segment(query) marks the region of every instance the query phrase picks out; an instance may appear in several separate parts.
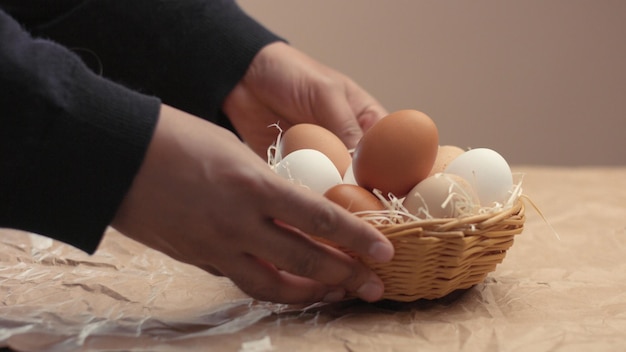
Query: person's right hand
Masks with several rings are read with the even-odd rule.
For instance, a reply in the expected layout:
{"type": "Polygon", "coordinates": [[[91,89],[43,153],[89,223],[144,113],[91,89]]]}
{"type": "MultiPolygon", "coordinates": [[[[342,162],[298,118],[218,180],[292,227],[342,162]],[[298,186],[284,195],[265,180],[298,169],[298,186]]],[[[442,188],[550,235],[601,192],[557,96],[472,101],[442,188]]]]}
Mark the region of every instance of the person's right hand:
{"type": "Polygon", "coordinates": [[[120,232],[176,259],[228,277],[246,293],[257,299],[283,303],[303,303],[340,300],[348,291],[368,302],[380,299],[383,292],[382,281],[361,262],[334,248],[313,240],[311,236],[321,237],[364,256],[380,261],[389,261],[393,255],[393,247],[387,239],[370,225],[321,196],[277,176],[268,165],[229,131],[183,112],[164,105],[144,162],[111,225],[120,232]]]}

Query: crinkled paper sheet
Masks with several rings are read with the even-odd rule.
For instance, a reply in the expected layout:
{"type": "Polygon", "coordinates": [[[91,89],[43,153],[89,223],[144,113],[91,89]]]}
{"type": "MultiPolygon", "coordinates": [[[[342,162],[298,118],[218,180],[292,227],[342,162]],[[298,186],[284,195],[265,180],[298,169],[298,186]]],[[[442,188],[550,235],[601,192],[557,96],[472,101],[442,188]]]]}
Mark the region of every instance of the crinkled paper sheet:
{"type": "Polygon", "coordinates": [[[527,203],[527,224],[503,262],[482,284],[439,300],[407,303],[383,302],[368,304],[354,300],[335,304],[304,307],[280,305],[253,301],[243,294],[226,279],[214,277],[193,267],[176,262],[112,231],[108,232],[96,254],[89,256],[69,246],[38,236],[11,230],[0,230],[0,345],[21,351],[114,350],[186,351],[194,350],[243,351],[412,351],[425,349],[431,351],[623,351],[626,344],[626,168],[562,168],[518,167],[515,171],[525,172],[524,193],[534,201],[549,223],[527,203]]]}

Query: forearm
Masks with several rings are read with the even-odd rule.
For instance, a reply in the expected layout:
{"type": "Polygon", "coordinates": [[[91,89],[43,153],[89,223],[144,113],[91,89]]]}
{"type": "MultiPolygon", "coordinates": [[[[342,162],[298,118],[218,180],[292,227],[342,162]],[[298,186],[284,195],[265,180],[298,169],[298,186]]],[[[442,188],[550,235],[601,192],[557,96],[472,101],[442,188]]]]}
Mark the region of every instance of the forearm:
{"type": "Polygon", "coordinates": [[[103,75],[137,90],[160,97],[163,102],[193,114],[221,124],[225,122],[218,119],[222,101],[244,74],[255,55],[264,46],[279,39],[243,12],[234,1],[226,0],[160,1],[148,0],[119,1],[96,0],[85,2],[70,13],[58,20],[32,29],[34,34],[48,37],[86,54],[92,63],[97,56],[97,70],[102,69],[103,75]]]}
{"type": "Polygon", "coordinates": [[[48,41],[33,39],[12,19],[0,11],[0,112],[0,172],[3,176],[0,181],[0,226],[21,229],[53,237],[90,252],[94,250],[128,189],[141,162],[156,123],[160,103],[158,99],[138,94],[93,74],[76,56],[64,48],[48,41]]]}

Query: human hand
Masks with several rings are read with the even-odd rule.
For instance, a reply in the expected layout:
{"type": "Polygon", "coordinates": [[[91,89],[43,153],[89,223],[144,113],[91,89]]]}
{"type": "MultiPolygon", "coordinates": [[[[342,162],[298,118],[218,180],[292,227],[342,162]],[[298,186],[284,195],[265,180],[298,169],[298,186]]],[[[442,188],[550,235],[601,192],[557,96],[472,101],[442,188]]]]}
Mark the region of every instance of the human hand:
{"type": "Polygon", "coordinates": [[[324,238],[364,256],[381,261],[391,260],[394,248],[385,237],[371,226],[318,194],[292,184],[276,175],[264,162],[227,130],[168,106],[163,106],[154,136],[142,165],[112,224],[120,232],[176,259],[228,277],[245,292],[258,299],[286,303],[303,303],[340,300],[348,291],[367,301],[379,300],[384,290],[380,279],[366,266],[342,252],[312,239],[309,235],[324,238]]]}
{"type": "Polygon", "coordinates": [[[277,130],[267,127],[277,122],[284,131],[296,123],[313,123],[329,129],[341,138],[348,148],[355,147],[363,132],[387,114],[386,110],[371,96],[353,81],[344,75],[318,62],[294,48],[282,42],[276,42],[266,46],[257,54],[244,77],[225,99],[223,109],[241,136],[254,151],[261,156],[265,156],[268,147],[276,140],[277,130]]]}

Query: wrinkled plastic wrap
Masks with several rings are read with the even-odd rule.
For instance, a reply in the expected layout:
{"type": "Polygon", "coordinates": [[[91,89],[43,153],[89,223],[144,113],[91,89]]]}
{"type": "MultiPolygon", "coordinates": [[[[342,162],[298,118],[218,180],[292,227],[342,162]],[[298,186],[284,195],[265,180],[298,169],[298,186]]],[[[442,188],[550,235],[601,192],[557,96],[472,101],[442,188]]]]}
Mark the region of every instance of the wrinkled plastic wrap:
{"type": "Polygon", "coordinates": [[[67,245],[40,236],[0,228],[0,345],[21,351],[116,350],[185,351],[194,350],[243,351],[414,351],[418,350],[441,351],[622,351],[626,346],[626,168],[562,168],[518,167],[514,170],[525,173],[524,192],[539,208],[547,221],[528,203],[525,231],[517,236],[503,263],[482,284],[438,300],[407,303],[381,302],[370,304],[355,300],[326,305],[294,306],[257,302],[244,295],[225,278],[214,277],[194,267],[182,264],[110,230],[96,253],[90,256],[67,245]]]}

